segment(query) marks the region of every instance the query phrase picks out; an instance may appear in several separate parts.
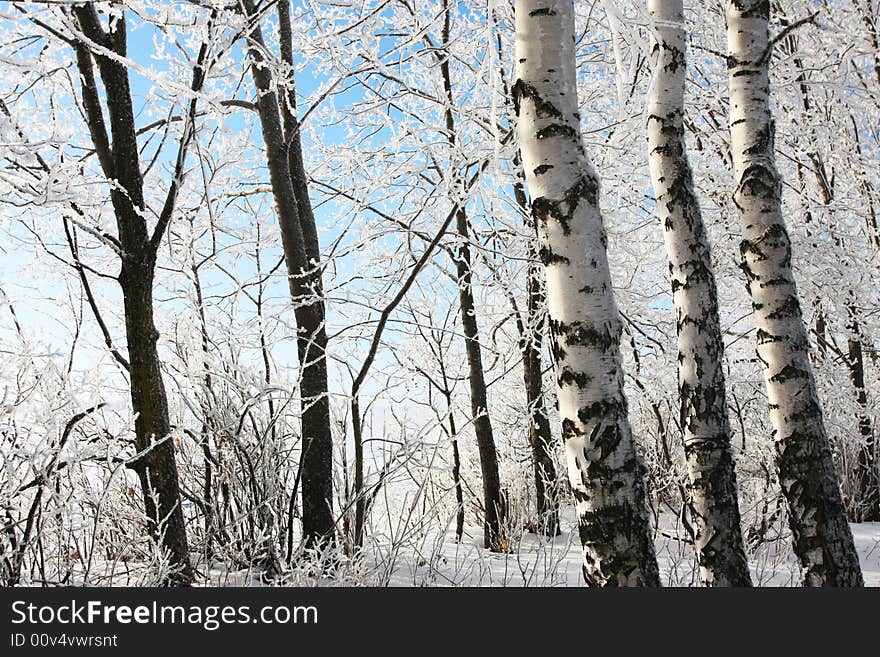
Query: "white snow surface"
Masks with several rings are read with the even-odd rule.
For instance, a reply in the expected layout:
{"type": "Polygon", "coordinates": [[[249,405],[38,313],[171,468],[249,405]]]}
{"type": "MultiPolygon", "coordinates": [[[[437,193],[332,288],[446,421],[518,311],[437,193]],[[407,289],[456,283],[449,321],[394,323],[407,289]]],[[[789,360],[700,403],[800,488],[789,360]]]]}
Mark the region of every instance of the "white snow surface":
{"type": "MultiPolygon", "coordinates": [[[[320,586],[467,587],[585,587],[581,572],[581,547],[571,518],[563,518],[565,529],[560,536],[550,539],[524,532],[510,552],[505,554],[492,553],[482,547],[482,532],[475,527],[467,527],[461,544],[455,541],[454,528],[445,533],[427,533],[418,540],[382,543],[377,541],[368,546],[361,562],[344,564],[334,577],[316,577],[295,571],[287,572],[274,585],[320,586]]],[[[683,587],[700,585],[693,549],[673,519],[663,517],[656,538],[655,545],[663,586],[683,587]]],[[[783,531],[749,555],[754,586],[788,587],[801,585],[800,571],[790,546],[790,533],[783,531]]],[[[880,523],[851,524],[866,586],[880,587],[880,523]]],[[[212,570],[202,586],[266,586],[259,573],[252,571],[223,572],[212,570]]]]}

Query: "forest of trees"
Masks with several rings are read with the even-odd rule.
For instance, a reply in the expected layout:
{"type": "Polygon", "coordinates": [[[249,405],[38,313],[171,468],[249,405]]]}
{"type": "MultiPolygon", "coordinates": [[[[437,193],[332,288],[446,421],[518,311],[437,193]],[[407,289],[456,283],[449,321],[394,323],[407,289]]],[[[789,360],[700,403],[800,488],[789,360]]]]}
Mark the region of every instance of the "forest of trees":
{"type": "Polygon", "coordinates": [[[481,0],[34,0],[0,5],[0,585],[284,585],[329,582],[354,585],[880,586],[880,357],[880,2],[876,0],[481,0]]]}

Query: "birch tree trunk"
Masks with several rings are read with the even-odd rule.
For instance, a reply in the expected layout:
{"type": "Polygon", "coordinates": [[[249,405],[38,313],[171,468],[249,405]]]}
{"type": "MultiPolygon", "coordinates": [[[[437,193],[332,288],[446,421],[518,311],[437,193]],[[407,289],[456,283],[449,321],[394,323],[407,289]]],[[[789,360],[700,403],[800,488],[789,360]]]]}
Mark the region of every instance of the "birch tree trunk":
{"type": "MultiPolygon", "coordinates": [[[[525,187],[525,178],[520,155],[515,153],[512,163],[517,176],[513,186],[514,198],[523,215],[526,225],[535,235],[528,245],[528,264],[526,272],[526,290],[527,302],[522,320],[518,321],[523,365],[523,373],[529,421],[528,436],[531,449],[538,521],[537,531],[548,536],[559,536],[559,482],[553,455],[555,444],[544,397],[543,382],[543,360],[542,356],[546,319],[543,267],[538,258],[537,229],[532,219],[525,187]]],[[[514,103],[505,68],[502,63],[499,68],[503,94],[507,105],[512,108],[514,103]]],[[[491,19],[496,31],[495,45],[499,63],[504,61],[496,16],[492,15],[491,19]]]]}
{"type": "Polygon", "coordinates": [[[810,363],[807,337],[791,265],[791,245],[781,210],[781,180],[775,166],[773,125],[769,105],[769,60],[772,47],[768,37],[769,3],[765,0],[727,0],[726,7],[728,26],[731,146],[734,172],[734,201],[740,213],[743,235],[740,249],[757,325],[757,353],[763,367],[776,446],[779,480],[787,503],[795,550],[801,564],[806,586],[862,586],[862,575],[847,520],[810,363]]]}
{"type": "Polygon", "coordinates": [[[606,254],[606,237],[599,207],[599,182],[580,137],[574,44],[574,12],[572,0],[518,0],[516,7],[516,81],[513,91],[518,121],[518,135],[533,217],[538,227],[541,259],[545,265],[551,342],[557,378],[557,393],[570,483],[576,506],[580,536],[584,551],[584,577],[591,586],[659,586],[659,575],[649,528],[642,474],[628,421],[619,349],[622,324],[613,296],[610,272],[606,254]]]}
{"type": "Polygon", "coordinates": [[[652,17],[655,40],[652,46],[653,79],[647,102],[647,126],[650,171],[668,255],[678,340],[678,381],[680,400],[680,421],[688,470],[696,550],[703,582],[708,586],[751,586],[751,580],[741,532],[734,464],[730,443],[731,433],[727,415],[724,374],[722,369],[723,343],[719,324],[717,295],[709,246],[687,156],[683,123],[686,68],[686,35],[682,0],[648,0],[648,7],[652,17]]]}
{"type": "MultiPolygon", "coordinates": [[[[846,327],[848,332],[846,362],[858,406],[856,418],[861,441],[856,462],[856,488],[848,503],[844,497],[848,513],[856,522],[880,520],[880,478],[874,466],[874,435],[865,383],[860,314],[855,305],[854,293],[851,287],[847,290],[846,327]]],[[[834,176],[828,176],[824,159],[816,147],[816,132],[809,114],[815,103],[811,98],[804,64],[799,55],[798,40],[793,33],[781,41],[780,48],[784,55],[790,58],[798,72],[796,79],[803,109],[804,124],[810,126],[806,139],[808,145],[804,152],[810,163],[822,201],[830,214],[831,225],[835,224],[833,203],[835,199],[834,176]]],[[[802,203],[805,207],[806,235],[812,239],[812,248],[818,248],[822,242],[822,228],[818,227],[806,197],[804,166],[799,157],[796,167],[802,203]]],[[[827,323],[820,299],[814,301],[816,320],[815,329],[819,351],[817,362],[824,357],[828,347],[827,323]]],[[[773,2],[772,9],[783,28],[792,24],[779,2],[773,2]]],[[[857,128],[853,128],[855,152],[861,157],[861,147],[857,128]]],[[[845,248],[844,237],[834,234],[829,239],[839,248],[845,248]]],[[[870,240],[871,224],[869,219],[867,226],[870,240]]],[[[869,198],[866,207],[873,211],[869,198]]],[[[859,184],[859,191],[864,192],[864,186],[859,184]]],[[[861,9],[858,3],[854,3],[857,9],[861,9]]]]}

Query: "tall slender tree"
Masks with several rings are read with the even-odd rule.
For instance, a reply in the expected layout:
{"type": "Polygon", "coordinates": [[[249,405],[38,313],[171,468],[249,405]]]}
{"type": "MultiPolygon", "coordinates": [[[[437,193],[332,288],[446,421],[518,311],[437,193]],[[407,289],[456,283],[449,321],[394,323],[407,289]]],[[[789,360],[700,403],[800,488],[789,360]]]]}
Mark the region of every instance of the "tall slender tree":
{"type": "Polygon", "coordinates": [[[774,129],[770,108],[769,63],[773,46],[769,36],[769,2],[765,0],[726,0],[730,110],[729,118],[734,175],[733,199],[739,213],[743,238],[740,247],[748,291],[751,297],[757,326],[757,353],[763,369],[775,441],[779,480],[787,502],[795,552],[800,560],[806,586],[861,586],[862,576],[847,519],[808,354],[808,341],[791,264],[792,250],[781,207],[782,182],[774,161],[774,129]]]}
{"type": "Polygon", "coordinates": [[[647,126],[650,172],[668,255],[678,342],[678,374],[680,423],[688,469],[695,544],[703,582],[709,586],[749,586],[751,582],[742,536],[722,366],[723,342],[719,323],[717,294],[709,246],[687,156],[683,123],[686,70],[686,31],[682,0],[648,0],[654,38],[652,46],[653,77],[647,101],[647,126]]]}
{"type": "Polygon", "coordinates": [[[280,228],[291,297],[298,330],[298,355],[300,366],[300,387],[302,439],[302,502],[303,534],[308,547],[333,537],[335,527],[332,504],[332,482],[333,450],[329,411],[327,363],[326,358],[327,340],[320,259],[316,226],[308,195],[307,175],[301,149],[300,130],[295,114],[289,5],[285,2],[279,3],[279,37],[282,59],[289,69],[283,79],[275,79],[260,24],[260,13],[252,0],[240,0],[248,23],[247,34],[247,56],[257,94],[257,105],[265,146],[271,186],[280,228]]]}
{"type": "Polygon", "coordinates": [[[853,504],[855,520],[859,522],[880,521],[880,472],[877,467],[875,428],[870,416],[867,387],[865,381],[865,362],[862,344],[863,339],[855,303],[851,300],[847,307],[848,318],[847,327],[850,332],[847,342],[848,369],[851,381],[855,389],[856,401],[859,407],[857,418],[861,443],[858,447],[856,470],[858,499],[853,504]]]}
{"type": "MultiPolygon", "coordinates": [[[[553,456],[555,443],[544,398],[543,385],[543,361],[542,354],[546,322],[545,299],[542,266],[537,257],[537,231],[530,220],[529,228],[535,230],[528,249],[529,261],[526,274],[526,304],[521,323],[520,344],[523,361],[523,373],[528,413],[528,437],[531,450],[538,519],[538,531],[548,536],[559,535],[559,494],[556,468],[553,456]]],[[[514,183],[514,193],[518,203],[528,212],[528,204],[522,180],[514,183]]]]}
{"type": "MultiPolygon", "coordinates": [[[[559,487],[554,455],[555,444],[544,397],[543,364],[542,356],[547,318],[543,268],[538,257],[537,228],[532,220],[521,159],[518,151],[513,158],[515,180],[513,185],[514,201],[534,239],[529,239],[527,248],[528,264],[526,270],[526,304],[522,314],[515,307],[523,364],[523,375],[529,423],[528,428],[528,439],[531,448],[539,531],[552,537],[559,533],[559,487]]],[[[507,111],[513,110],[512,92],[504,62],[501,35],[490,1],[490,19],[496,31],[495,45],[504,100],[507,111]]]]}
{"type": "Polygon", "coordinates": [[[606,251],[607,241],[599,206],[599,180],[582,143],[576,77],[573,0],[519,0],[515,7],[517,80],[513,88],[518,120],[517,132],[534,219],[538,227],[541,257],[546,270],[552,348],[557,378],[557,394],[572,493],[576,501],[579,531],[584,551],[584,579],[594,586],[659,586],[659,574],[650,533],[642,474],[628,420],[619,345],[623,325],[614,298],[606,251]]]}
{"type": "MultiPolygon", "coordinates": [[[[93,3],[83,3],[71,8],[78,30],[71,42],[75,51],[86,121],[101,168],[110,185],[110,197],[118,228],[118,238],[114,238],[121,260],[121,270],[118,281],[122,291],[128,356],[132,407],[135,414],[135,445],[140,455],[132,466],[139,475],[150,532],[168,553],[173,569],[166,579],[168,585],[189,585],[193,579],[181,501],[168,406],[157,345],[159,335],[153,319],[153,286],[158,250],[174,213],[178,193],[182,184],[186,155],[195,128],[196,98],[190,101],[184,129],[179,144],[173,174],[160,215],[152,233],[148,230],[143,177],[127,68],[123,62],[127,48],[125,16],[112,16],[104,25],[93,3]],[[94,67],[95,62],[104,88],[103,98],[109,122],[109,135],[94,67]]],[[[199,91],[205,79],[207,46],[203,43],[193,73],[192,90],[199,91]]]]}
{"type": "MultiPolygon", "coordinates": [[[[459,294],[460,317],[465,341],[472,417],[479,453],[483,486],[484,520],[484,546],[493,551],[506,551],[506,539],[504,535],[504,506],[502,498],[497,452],[488,406],[488,398],[477,319],[478,315],[473,288],[470,224],[467,208],[464,201],[455,200],[455,225],[459,240],[455,257],[456,271],[459,294]]],[[[456,123],[453,111],[455,104],[449,52],[452,11],[448,2],[443,0],[444,17],[441,48],[436,50],[445,96],[445,136],[453,156],[458,147],[456,123]]],[[[464,184],[464,180],[453,167],[453,190],[460,190],[464,184]]]]}
{"type": "MultiPolygon", "coordinates": [[[[848,504],[848,513],[857,521],[880,520],[880,475],[874,466],[874,431],[869,406],[865,378],[863,340],[860,318],[862,314],[856,306],[856,295],[851,287],[846,292],[846,315],[847,347],[846,356],[842,358],[848,370],[857,406],[856,419],[861,442],[858,446],[854,477],[856,485],[848,504]]],[[[819,110],[819,103],[811,93],[807,69],[802,57],[799,41],[795,33],[787,31],[787,35],[780,42],[780,51],[792,62],[797,75],[797,88],[805,124],[810,126],[804,138],[803,157],[797,158],[796,173],[803,203],[805,207],[804,217],[807,236],[812,238],[811,248],[819,248],[829,243],[846,252],[846,240],[843,235],[821,229],[806,197],[805,168],[812,171],[821,200],[829,213],[832,227],[837,223],[834,218],[836,195],[834,174],[828,175],[825,157],[817,145],[818,137],[813,113],[819,110]]],[[[821,300],[816,299],[814,303],[816,318],[815,327],[820,359],[833,339],[828,333],[828,319],[821,307],[821,300]]],[[[781,3],[774,2],[771,8],[783,29],[793,25],[781,3]]],[[[855,154],[862,155],[858,127],[851,126],[855,154]]],[[[864,172],[859,166],[853,166],[857,178],[864,179],[864,172]]],[[[874,210],[869,198],[865,198],[865,206],[870,213],[874,210]]],[[[869,241],[872,236],[870,219],[866,225],[869,241]]],[[[861,182],[858,187],[861,196],[865,197],[865,186],[861,182]]],[[[847,125],[840,131],[849,137],[850,132],[847,125]]],[[[861,13],[863,7],[854,1],[854,8],[861,13]]],[[[863,21],[871,33],[872,21],[863,21]]],[[[852,113],[848,112],[848,120],[853,121],[852,113]]]]}

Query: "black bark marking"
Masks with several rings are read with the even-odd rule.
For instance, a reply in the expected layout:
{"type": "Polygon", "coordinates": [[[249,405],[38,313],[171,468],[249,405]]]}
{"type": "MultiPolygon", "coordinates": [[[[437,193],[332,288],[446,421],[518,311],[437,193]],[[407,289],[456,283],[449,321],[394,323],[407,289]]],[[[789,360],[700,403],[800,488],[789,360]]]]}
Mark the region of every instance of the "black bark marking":
{"type": "Polygon", "coordinates": [[[552,123],[540,129],[536,133],[536,138],[539,140],[555,137],[561,137],[569,139],[578,139],[578,133],[576,129],[566,123],[552,123]]]}
{"type": "MultiPolygon", "coordinates": [[[[533,85],[520,78],[516,81],[511,90],[512,98],[516,116],[520,115],[521,104],[523,99],[529,99],[533,101],[535,105],[536,118],[562,118],[562,113],[550,102],[543,99],[541,95],[533,85]]],[[[526,60],[522,59],[521,63],[526,60]]]]}
{"type": "Polygon", "coordinates": [[[605,351],[618,344],[619,338],[609,327],[597,328],[596,326],[577,321],[569,323],[562,322],[551,318],[550,323],[555,336],[567,346],[580,346],[605,351]]]}
{"type": "Polygon", "coordinates": [[[585,388],[589,385],[591,378],[585,373],[576,371],[565,365],[561,370],[557,380],[558,385],[562,386],[567,385],[575,385],[580,388],[585,388]]]}
{"type": "Polygon", "coordinates": [[[539,197],[532,200],[532,216],[537,225],[546,225],[548,220],[553,219],[559,222],[565,235],[570,235],[570,223],[574,213],[579,204],[583,200],[593,207],[598,205],[599,182],[593,176],[584,173],[572,187],[567,190],[562,200],[553,200],[546,197],[539,197]]]}
{"type": "Polygon", "coordinates": [[[548,246],[542,246],[539,251],[539,258],[545,267],[556,264],[571,264],[569,258],[555,253],[548,246]]]}
{"type": "Polygon", "coordinates": [[[792,380],[799,379],[809,379],[809,371],[795,366],[791,364],[787,364],[782,370],[772,376],[770,380],[776,382],[783,384],[792,380]]]}

